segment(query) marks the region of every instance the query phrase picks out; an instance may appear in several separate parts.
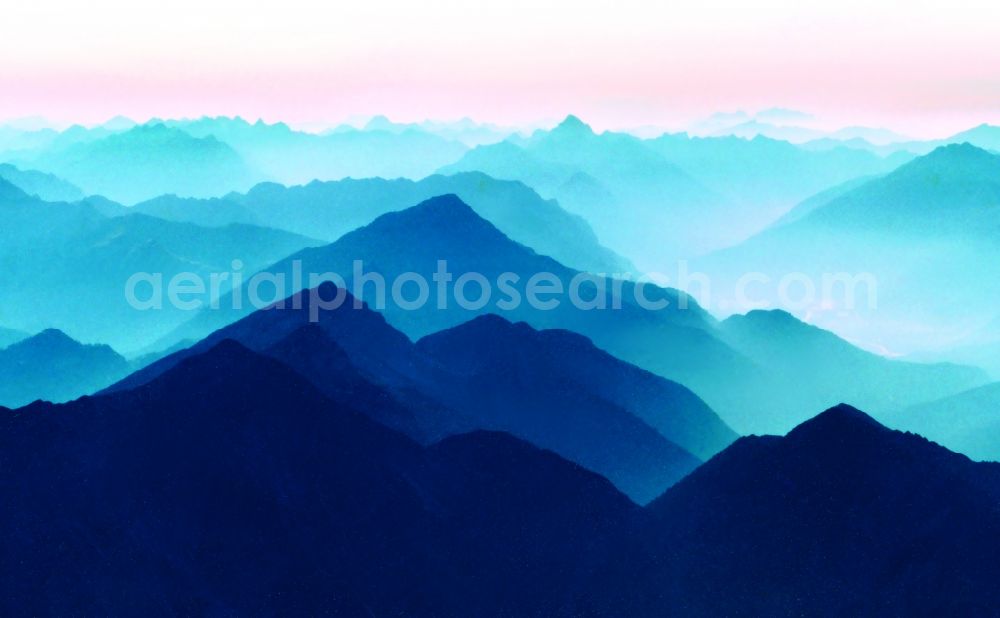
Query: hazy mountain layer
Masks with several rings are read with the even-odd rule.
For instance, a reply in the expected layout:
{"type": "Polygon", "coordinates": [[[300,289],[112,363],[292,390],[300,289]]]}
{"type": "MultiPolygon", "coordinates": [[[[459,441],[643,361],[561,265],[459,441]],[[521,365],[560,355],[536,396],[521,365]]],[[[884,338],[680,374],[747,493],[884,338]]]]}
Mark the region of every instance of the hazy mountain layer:
{"type": "Polygon", "coordinates": [[[76,201],[84,198],[83,192],[77,187],[53,175],[33,170],[23,170],[9,164],[0,164],[0,178],[15,186],[27,194],[35,196],[46,201],[76,201]]]}
{"type": "Polygon", "coordinates": [[[258,185],[245,194],[229,194],[224,199],[194,200],[165,196],[135,206],[138,211],[173,220],[194,222],[203,225],[222,225],[233,222],[258,224],[332,241],[386,213],[403,209],[434,196],[449,193],[457,194],[483,217],[490,221],[510,237],[560,261],[591,272],[623,273],[636,270],[628,261],[599,244],[593,231],[584,220],[563,210],[555,201],[543,199],[522,183],[495,180],[481,173],[465,173],[448,177],[432,176],[416,182],[404,179],[388,180],[380,178],[323,182],[315,181],[303,186],[286,187],[271,183],[258,185]]]}
{"type": "MultiPolygon", "coordinates": [[[[232,273],[234,260],[242,262],[241,269],[252,271],[316,241],[282,231],[246,225],[211,228],[167,221],[143,215],[106,217],[89,201],[70,204],[45,202],[29,196],[0,180],[0,213],[5,223],[0,229],[0,265],[7,274],[0,282],[1,317],[6,325],[33,333],[53,326],[80,340],[107,342],[118,350],[133,351],[151,343],[192,316],[192,312],[170,302],[169,282],[176,274],[193,273],[206,286],[201,300],[207,304],[211,273],[232,273]],[[126,297],[126,283],[136,273],[149,273],[134,289],[139,308],[130,305],[126,297]],[[155,301],[158,292],[162,309],[141,310],[155,301]],[[153,289],[158,277],[161,285],[153,289]]],[[[227,290],[232,280],[218,280],[219,291],[227,290]]],[[[177,295],[186,303],[192,295],[177,295]]]]}
{"type": "Polygon", "coordinates": [[[143,125],[96,140],[74,143],[63,148],[50,147],[27,159],[32,167],[53,173],[77,185],[89,194],[99,194],[116,201],[130,204],[168,193],[194,197],[212,197],[236,190],[244,190],[267,177],[253,169],[228,145],[211,136],[200,138],[160,124],[143,125]]]}
{"type": "Polygon", "coordinates": [[[127,361],[107,345],[83,345],[57,330],[50,329],[12,344],[0,351],[0,406],[19,407],[39,399],[56,402],[61,402],[94,392],[124,377],[130,371],[127,361]]]}
{"type": "Polygon", "coordinates": [[[918,433],[954,451],[962,453],[974,459],[984,461],[1000,461],[1000,384],[994,383],[944,398],[893,411],[882,416],[883,420],[894,428],[918,433]]]}
{"type": "Polygon", "coordinates": [[[734,297],[737,281],[747,273],[760,273],[768,278],[767,283],[754,282],[746,296],[751,302],[783,306],[778,294],[782,280],[790,275],[798,279],[784,303],[794,302],[796,312],[809,315],[812,322],[834,330],[848,338],[900,353],[929,348],[938,349],[954,343],[975,344],[966,337],[994,319],[997,311],[990,299],[1000,298],[1000,289],[991,270],[1000,256],[996,233],[1000,220],[1000,157],[966,144],[943,147],[892,172],[840,194],[798,220],[768,230],[742,244],[699,260],[694,268],[711,276],[713,305],[741,311],[740,299],[734,297]],[[812,290],[800,282],[804,275],[811,282],[812,290]]]}
{"type": "Polygon", "coordinates": [[[204,138],[213,137],[231,146],[252,166],[271,179],[285,184],[303,184],[315,180],[336,180],[350,177],[423,178],[438,168],[459,158],[468,149],[463,144],[420,129],[412,128],[401,131],[347,129],[320,135],[293,130],[284,123],[268,124],[258,121],[252,125],[240,118],[204,117],[196,120],[165,121],[170,125],[194,136],[204,138]]]}
{"type": "Polygon", "coordinates": [[[474,149],[443,171],[480,170],[496,177],[519,179],[546,196],[556,197],[564,207],[589,219],[603,242],[648,270],[671,274],[676,259],[687,259],[740,241],[770,224],[800,201],[821,190],[859,176],[887,172],[906,160],[905,154],[887,160],[872,153],[843,148],[818,153],[772,139],[690,138],[686,135],[670,135],[644,140],[625,134],[608,132],[597,134],[575,117],[570,117],[552,131],[538,131],[528,139],[511,138],[502,143],[474,149]]]}
{"type": "MultiPolygon", "coordinates": [[[[891,360],[855,347],[832,333],[799,321],[785,311],[757,311],[731,316],[720,324],[720,338],[750,358],[769,379],[749,386],[739,396],[751,399],[768,399],[768,413],[762,414],[753,406],[745,406],[739,416],[727,415],[727,422],[743,434],[783,433],[804,420],[803,406],[819,403],[828,407],[843,399],[876,412],[886,412],[916,402],[930,401],[946,393],[955,393],[988,381],[987,375],[977,368],[940,363],[928,364],[891,360]]],[[[725,410],[740,410],[739,404],[734,401],[725,410]]]]}

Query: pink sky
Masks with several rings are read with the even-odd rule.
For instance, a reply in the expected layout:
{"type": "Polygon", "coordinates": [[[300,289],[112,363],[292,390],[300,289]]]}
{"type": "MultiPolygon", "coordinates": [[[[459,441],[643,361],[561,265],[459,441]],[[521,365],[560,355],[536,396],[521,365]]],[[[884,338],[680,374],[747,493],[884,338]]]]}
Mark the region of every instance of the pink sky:
{"type": "Polygon", "coordinates": [[[725,2],[651,3],[634,0],[566,2],[429,2],[380,1],[342,8],[335,3],[296,0],[280,3],[182,1],[169,4],[98,0],[86,4],[63,0],[6,8],[0,36],[0,118],[42,115],[59,122],[98,122],[120,113],[142,120],[152,116],[232,115],[295,122],[337,122],[353,115],[382,113],[400,121],[466,117],[519,125],[576,113],[601,129],[653,124],[674,128],[715,111],[782,106],[810,111],[827,127],[854,124],[886,126],[921,138],[942,135],[983,122],[1000,123],[1000,13],[996,3],[860,2],[781,2],[747,7],[725,2]]]}

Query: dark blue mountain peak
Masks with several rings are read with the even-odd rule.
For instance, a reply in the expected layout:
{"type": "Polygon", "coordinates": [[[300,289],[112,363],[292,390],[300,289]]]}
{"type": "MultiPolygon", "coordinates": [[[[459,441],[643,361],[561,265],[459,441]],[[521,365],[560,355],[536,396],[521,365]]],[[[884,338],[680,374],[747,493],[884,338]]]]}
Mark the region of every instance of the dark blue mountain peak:
{"type": "Polygon", "coordinates": [[[211,375],[219,377],[250,374],[252,369],[269,370],[278,365],[277,362],[251,350],[241,343],[231,338],[226,338],[219,341],[203,352],[184,359],[174,367],[166,371],[160,376],[153,380],[150,384],[169,379],[178,375],[211,375]]]}
{"type": "Polygon", "coordinates": [[[447,349],[449,354],[459,353],[479,358],[492,356],[496,361],[496,357],[502,350],[515,355],[530,354],[534,351],[565,349],[582,345],[590,348],[594,347],[588,338],[566,330],[538,330],[524,321],[512,322],[499,314],[487,313],[451,328],[426,336],[417,342],[418,348],[432,355],[444,354],[447,349]]]}
{"type": "Polygon", "coordinates": [[[818,436],[828,441],[835,441],[858,435],[875,435],[892,432],[867,414],[850,405],[842,403],[828,409],[809,420],[802,423],[787,434],[788,439],[805,436],[818,436]]]}

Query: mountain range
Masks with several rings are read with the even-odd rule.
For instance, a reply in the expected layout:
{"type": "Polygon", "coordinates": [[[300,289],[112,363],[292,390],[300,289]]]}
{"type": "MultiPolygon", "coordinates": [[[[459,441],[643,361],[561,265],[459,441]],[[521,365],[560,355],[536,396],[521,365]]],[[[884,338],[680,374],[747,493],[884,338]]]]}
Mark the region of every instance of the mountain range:
{"type": "MultiPolygon", "coordinates": [[[[194,273],[207,282],[210,273],[231,272],[236,259],[250,272],[317,241],[281,231],[249,225],[232,225],[216,228],[173,222],[138,214],[132,214],[116,203],[102,203],[100,211],[91,200],[72,203],[49,203],[30,196],[0,179],[0,212],[5,224],[0,230],[0,263],[7,274],[0,282],[1,318],[6,325],[30,332],[56,327],[78,340],[107,343],[120,350],[133,351],[148,345],[190,317],[190,313],[164,300],[162,310],[139,311],[126,301],[126,283],[134,274],[143,272],[162,278],[164,295],[170,278],[180,273],[194,273]],[[123,216],[106,216],[101,210],[127,213],[123,216]]],[[[150,300],[154,292],[138,285],[136,298],[150,300]]]]}
{"type": "MultiPolygon", "coordinates": [[[[336,180],[350,177],[421,178],[430,174],[436,169],[459,158],[468,148],[463,144],[416,127],[396,132],[374,127],[370,130],[350,129],[321,134],[297,131],[282,123],[269,124],[259,121],[252,124],[240,118],[204,117],[196,120],[164,121],[169,125],[198,138],[213,137],[229,145],[250,165],[268,179],[287,184],[304,184],[316,180],[336,180]]],[[[233,185],[229,190],[243,190],[233,185]]]]}
{"type": "Polygon", "coordinates": [[[363,305],[357,307],[347,292],[343,305],[324,312],[318,300],[334,298],[338,291],[329,283],[314,292],[302,292],[273,308],[261,310],[213,333],[195,345],[165,356],[108,389],[108,393],[142,386],[192,356],[228,338],[289,365],[334,400],[352,404],[342,397],[358,391],[370,395],[381,388],[383,395],[367,397],[374,419],[425,443],[460,432],[480,429],[509,432],[601,473],[639,503],[650,500],[697,465],[729,444],[736,436],[703,401],[686,388],[621,361],[595,347],[587,338],[567,331],[538,331],[524,323],[514,324],[497,315],[486,315],[414,342],[388,324],[382,316],[363,305]]]}
{"type": "Polygon", "coordinates": [[[642,509],[593,472],[503,433],[475,431],[423,446],[369,418],[365,396],[354,407],[335,402],[288,366],[226,338],[186,357],[144,385],[59,405],[37,403],[17,411],[0,409],[0,482],[9,497],[0,508],[1,574],[23,581],[0,598],[4,614],[87,613],[307,613],[441,615],[719,615],[984,613],[1000,602],[995,588],[1000,464],[973,463],[917,436],[890,431],[856,409],[840,405],[801,425],[784,437],[742,437],[642,509]]]}
{"type": "Polygon", "coordinates": [[[290,615],[463,617],[846,616],[997,615],[1000,535],[1000,316],[992,301],[999,297],[1000,129],[986,124],[944,139],[919,141],[869,126],[819,131],[819,119],[788,108],[714,115],[684,133],[595,131],[576,116],[534,132],[471,121],[400,123],[378,115],[315,131],[235,117],[130,121],[55,129],[35,117],[0,127],[0,577],[0,615],[290,615]]]}
{"type": "Polygon", "coordinates": [[[626,134],[610,132],[598,133],[572,115],[550,131],[537,131],[528,138],[512,137],[501,143],[474,148],[457,162],[441,169],[444,173],[479,170],[498,178],[519,180],[539,191],[543,196],[557,198],[564,207],[588,219],[603,243],[650,271],[668,272],[676,259],[686,259],[739,242],[768,225],[796,203],[825,188],[859,176],[888,172],[913,155],[902,153],[888,158],[844,147],[822,152],[807,150],[782,141],[764,138],[693,138],[681,133],[643,140],[626,134]]]}
{"type": "Polygon", "coordinates": [[[167,193],[196,197],[212,197],[236,190],[244,190],[265,177],[254,171],[240,155],[227,144],[211,136],[195,137],[186,132],[159,124],[142,125],[98,139],[74,143],[62,148],[50,147],[25,160],[29,166],[58,176],[80,187],[88,194],[99,194],[115,201],[130,204],[167,193]]]}
{"type": "Polygon", "coordinates": [[[588,271],[613,273],[635,271],[630,263],[599,244],[593,231],[585,220],[562,209],[556,201],[543,199],[527,186],[515,181],[498,181],[477,171],[447,176],[434,175],[415,182],[407,179],[388,180],[377,178],[321,182],[314,181],[306,185],[287,187],[273,183],[259,184],[244,194],[230,194],[220,199],[196,200],[167,195],[136,205],[134,211],[169,219],[213,226],[235,223],[252,223],[332,241],[388,212],[400,210],[438,195],[454,193],[510,237],[560,261],[588,271]]]}
{"type": "Polygon", "coordinates": [[[85,197],[82,191],[77,187],[54,175],[27,169],[22,170],[11,164],[0,164],[0,178],[16,187],[25,193],[46,201],[79,201],[85,197]]]}
{"type": "MultiPolygon", "coordinates": [[[[359,263],[365,273],[377,272],[386,283],[366,282],[358,295],[395,327],[415,339],[459,325],[483,313],[497,313],[512,321],[523,321],[538,329],[565,329],[584,335],[609,354],[690,388],[737,431],[785,431],[804,419],[802,411],[832,405],[843,375],[816,371],[790,383],[785,376],[795,367],[801,377],[808,367],[846,362],[863,376],[850,391],[856,403],[873,405],[875,412],[947,396],[988,382],[983,371],[948,364],[925,365],[890,361],[867,354],[823,331],[808,328],[787,314],[780,320],[750,319],[740,328],[720,323],[683,292],[651,285],[584,275],[507,238],[455,196],[440,196],[399,212],[391,212],[328,245],[304,250],[263,270],[271,278],[295,285],[294,271],[339,274],[346,289],[355,293],[355,266],[359,263]],[[491,287],[491,296],[476,304],[460,305],[454,297],[454,281],[441,303],[436,289],[417,307],[391,300],[392,282],[405,273],[418,273],[430,285],[442,259],[455,280],[466,273],[479,273],[491,287]],[[550,273],[564,294],[539,296],[546,301],[559,299],[554,305],[528,302],[527,284],[536,273],[550,273]],[[784,359],[761,356],[758,342],[781,336],[784,359]],[[577,277],[580,301],[605,297],[604,309],[582,302],[575,305],[567,295],[577,277]],[[505,272],[515,276],[505,294],[496,283],[505,272]],[[641,299],[668,303],[653,311],[641,299]],[[835,341],[830,357],[824,359],[825,345],[835,341]]],[[[244,289],[237,300],[223,297],[218,310],[202,310],[157,345],[165,348],[184,340],[197,340],[249,314],[254,308],[244,289]]],[[[467,292],[468,299],[479,299],[478,285],[467,292]]],[[[412,288],[403,299],[412,300],[412,288]]]]}

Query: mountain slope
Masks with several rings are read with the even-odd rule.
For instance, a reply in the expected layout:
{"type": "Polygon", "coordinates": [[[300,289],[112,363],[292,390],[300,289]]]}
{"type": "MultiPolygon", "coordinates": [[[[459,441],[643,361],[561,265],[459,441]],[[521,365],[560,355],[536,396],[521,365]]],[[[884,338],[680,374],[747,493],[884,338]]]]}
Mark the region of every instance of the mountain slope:
{"type": "MultiPolygon", "coordinates": [[[[544,355],[555,356],[560,354],[557,342],[533,343],[529,340],[539,334],[525,324],[513,325],[498,317],[483,316],[472,322],[420,340],[417,347],[462,376],[463,380],[450,383],[436,392],[439,398],[453,408],[468,411],[480,427],[509,432],[602,474],[638,503],[646,503],[695,468],[700,461],[624,408],[582,387],[575,371],[557,362],[543,360],[544,355]]],[[[684,413],[680,406],[672,405],[660,412],[684,413]]],[[[712,414],[704,407],[702,413],[712,414]]],[[[692,395],[691,399],[704,406],[692,395]]]]}
{"type": "Polygon", "coordinates": [[[889,425],[900,430],[911,431],[927,437],[950,449],[981,461],[1000,461],[1000,384],[993,383],[940,399],[888,412],[880,417],[889,425]]]}
{"type": "Polygon", "coordinates": [[[29,333],[22,331],[0,327],[0,350],[29,337],[29,333]]]}
{"type": "Polygon", "coordinates": [[[487,391],[495,389],[504,390],[498,383],[505,381],[509,393],[497,402],[504,406],[506,398],[523,396],[531,383],[562,384],[556,394],[566,399],[555,406],[573,410],[577,418],[583,413],[569,402],[581,395],[594,402],[601,401],[628,411],[655,429],[664,437],[700,458],[713,456],[737,437],[703,401],[682,385],[667,380],[624,362],[597,348],[587,338],[565,330],[536,330],[525,323],[512,324],[500,316],[488,314],[448,330],[426,336],[416,343],[420,351],[453,370],[485,384],[470,394],[474,406],[486,406],[486,401],[474,401],[487,391]]]}
{"type": "MultiPolygon", "coordinates": [[[[203,199],[179,197],[175,195],[162,195],[135,205],[129,211],[172,221],[190,223],[208,227],[222,227],[232,224],[248,224],[261,225],[261,221],[245,207],[228,198],[211,198],[203,199]]],[[[269,225],[268,227],[287,230],[287,226],[279,226],[269,225]]]]}
{"type": "Polygon", "coordinates": [[[50,329],[24,339],[0,350],[0,406],[18,407],[39,399],[56,402],[66,401],[95,391],[111,384],[124,376],[130,370],[127,361],[106,345],[83,345],[57,330],[50,329]]]}
{"type": "Polygon", "coordinates": [[[33,170],[22,170],[13,165],[4,163],[0,165],[0,178],[14,185],[29,195],[33,195],[43,200],[52,202],[61,201],[73,201],[82,199],[85,195],[79,188],[53,175],[33,170]]]}
{"type": "Polygon", "coordinates": [[[803,406],[818,403],[822,406],[831,406],[842,400],[879,414],[918,402],[930,401],[983,383],[989,378],[979,369],[943,363],[925,364],[891,360],[855,347],[832,333],[799,321],[785,311],[756,311],[726,319],[720,325],[721,338],[763,368],[769,379],[754,390],[741,394],[752,399],[767,399],[770,414],[758,415],[751,406],[741,418],[726,419],[743,434],[783,433],[806,419],[802,415],[803,406]]]}

